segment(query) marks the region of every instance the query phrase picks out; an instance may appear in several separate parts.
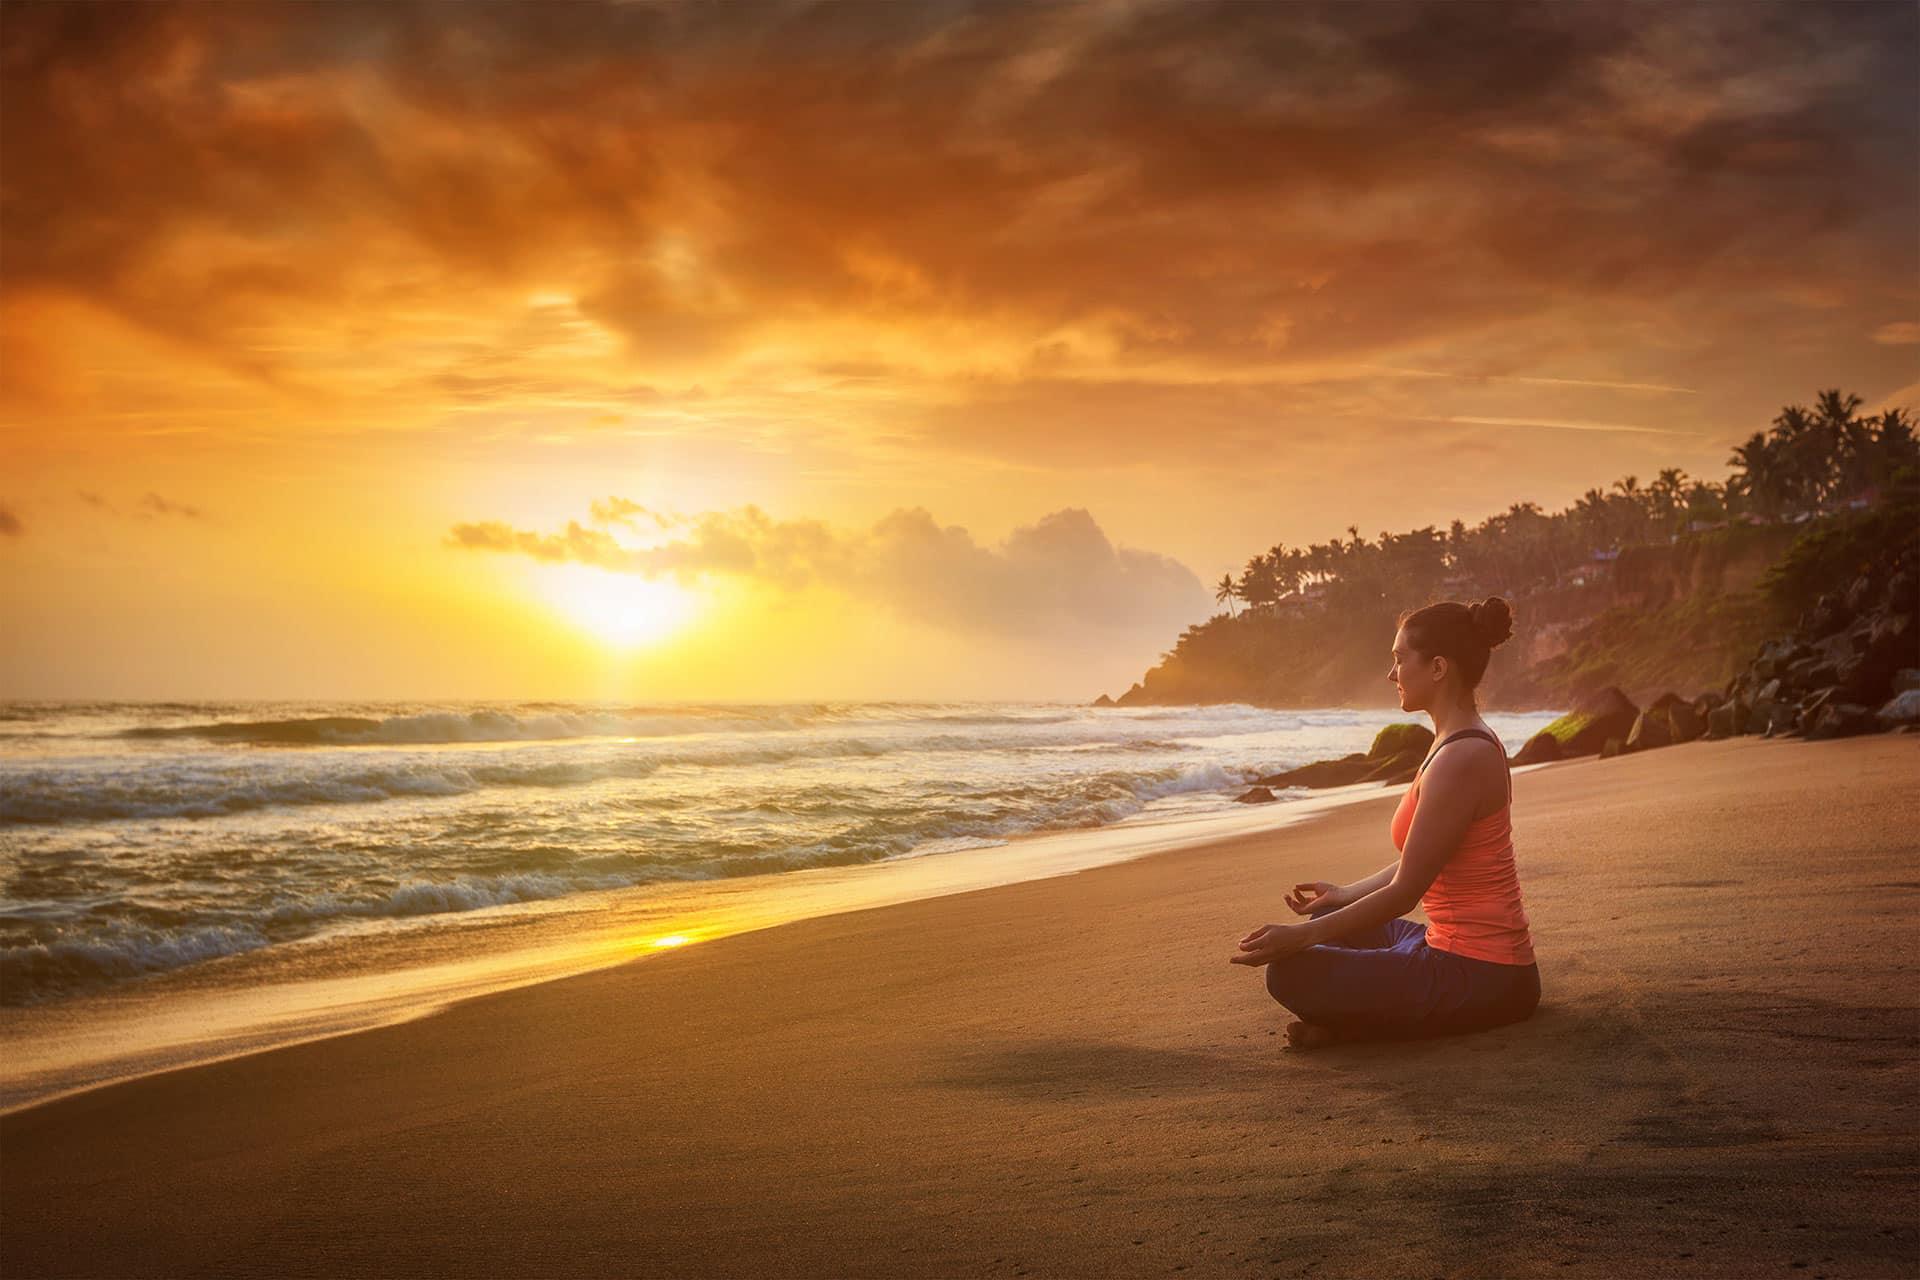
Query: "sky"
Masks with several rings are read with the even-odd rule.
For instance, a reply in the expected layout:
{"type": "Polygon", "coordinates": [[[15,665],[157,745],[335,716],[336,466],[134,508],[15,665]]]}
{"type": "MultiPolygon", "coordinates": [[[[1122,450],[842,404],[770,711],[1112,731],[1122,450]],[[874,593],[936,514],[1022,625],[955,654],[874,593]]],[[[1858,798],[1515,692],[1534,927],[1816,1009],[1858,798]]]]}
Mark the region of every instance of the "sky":
{"type": "Polygon", "coordinates": [[[1862,395],[1869,409],[1920,404],[1920,15],[1913,3],[1681,5],[1393,3],[37,4],[7,0],[0,45],[0,697],[710,701],[1087,698],[1122,691],[1214,606],[1212,584],[1265,548],[1480,519],[1527,500],[1554,511],[1626,474],[1725,478],[1731,447],[1827,386],[1862,395]]]}

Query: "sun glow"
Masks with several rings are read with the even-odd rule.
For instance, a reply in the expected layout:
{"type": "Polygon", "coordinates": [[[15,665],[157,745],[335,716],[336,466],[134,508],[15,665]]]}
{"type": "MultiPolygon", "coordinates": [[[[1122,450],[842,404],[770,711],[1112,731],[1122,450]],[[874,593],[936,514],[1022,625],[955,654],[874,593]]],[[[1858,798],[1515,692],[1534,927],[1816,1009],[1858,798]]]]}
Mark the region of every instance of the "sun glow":
{"type": "Polygon", "coordinates": [[[542,588],[549,602],[571,621],[613,647],[636,647],[660,641],[686,625],[700,610],[696,595],[670,582],[579,565],[546,566],[540,574],[542,588]]]}

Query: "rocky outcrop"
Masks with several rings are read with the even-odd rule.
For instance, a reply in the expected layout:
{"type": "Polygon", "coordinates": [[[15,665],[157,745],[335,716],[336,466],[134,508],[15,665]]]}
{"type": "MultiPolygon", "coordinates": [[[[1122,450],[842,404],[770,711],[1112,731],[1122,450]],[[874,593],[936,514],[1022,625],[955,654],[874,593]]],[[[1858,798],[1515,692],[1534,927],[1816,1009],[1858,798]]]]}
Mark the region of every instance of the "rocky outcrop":
{"type": "Polygon", "coordinates": [[[1317,788],[1346,785],[1366,781],[1377,781],[1389,784],[1411,780],[1434,740],[1430,729],[1414,723],[1397,723],[1386,726],[1376,736],[1369,752],[1350,754],[1337,760],[1321,761],[1258,779],[1255,788],[1290,787],[1317,788]]]}
{"type": "Polygon", "coordinates": [[[1533,736],[1512,759],[1511,763],[1516,766],[1557,761],[1565,756],[1558,739],[1546,731],[1541,731],[1533,736]]]}
{"type": "Polygon", "coordinates": [[[1390,724],[1378,732],[1367,754],[1374,759],[1385,759],[1401,755],[1409,751],[1417,752],[1421,758],[1433,746],[1434,738],[1433,730],[1416,723],[1407,722],[1390,724]]]}
{"type": "Polygon", "coordinates": [[[1546,727],[1541,733],[1555,738],[1561,758],[1597,754],[1609,738],[1617,737],[1625,741],[1630,737],[1639,715],[1638,709],[1618,688],[1610,686],[1579,698],[1569,712],[1546,727]]]}
{"type": "MultiPolygon", "coordinates": [[[[1641,709],[1618,687],[1608,686],[1577,699],[1572,709],[1530,739],[1510,761],[1517,766],[1595,755],[1605,759],[1695,741],[1747,734],[1820,740],[1877,732],[1920,732],[1920,544],[1900,552],[1891,563],[1866,566],[1841,587],[1818,596],[1791,633],[1763,641],[1749,662],[1722,689],[1687,698],[1669,690],[1641,709]]],[[[1391,784],[1410,781],[1435,740],[1429,728],[1398,722],[1381,729],[1369,750],[1263,777],[1238,799],[1251,804],[1273,799],[1272,788],[1341,786],[1370,780],[1391,784]]]]}
{"type": "MultiPolygon", "coordinates": [[[[1767,639],[1721,692],[1701,695],[1689,701],[1669,692],[1654,701],[1621,736],[1621,754],[1704,738],[1716,739],[1745,734],[1823,739],[1896,729],[1916,721],[1920,699],[1900,700],[1920,687],[1920,554],[1910,549],[1892,564],[1866,568],[1841,588],[1822,594],[1801,617],[1794,633],[1767,639]]],[[[1577,719],[1571,713],[1550,730],[1577,719]]],[[[1598,734],[1589,724],[1579,732],[1598,734]]]]}
{"type": "Polygon", "coordinates": [[[1367,772],[1380,764],[1364,753],[1355,752],[1337,760],[1321,761],[1257,779],[1256,785],[1267,787],[1303,787],[1316,788],[1346,785],[1363,780],[1367,772]]]}
{"type": "Polygon", "coordinates": [[[1697,704],[1676,700],[1667,709],[1670,728],[1670,741],[1675,744],[1693,741],[1701,737],[1705,731],[1705,711],[1697,704]]]}
{"type": "Polygon", "coordinates": [[[1763,642],[1746,668],[1728,681],[1721,706],[1732,708],[1709,720],[1708,737],[1722,737],[1741,732],[1766,736],[1799,735],[1823,739],[1897,728],[1904,722],[1898,698],[1920,683],[1920,553],[1909,550],[1895,564],[1865,568],[1843,587],[1821,595],[1801,617],[1794,633],[1763,642]]]}
{"type": "Polygon", "coordinates": [[[1920,725],[1920,687],[1902,689],[1874,713],[1884,729],[1896,729],[1902,726],[1920,725]]]}
{"type": "Polygon", "coordinates": [[[1646,750],[1671,745],[1672,741],[1669,718],[1663,708],[1651,707],[1638,714],[1626,740],[1626,749],[1634,751],[1646,750]]]}

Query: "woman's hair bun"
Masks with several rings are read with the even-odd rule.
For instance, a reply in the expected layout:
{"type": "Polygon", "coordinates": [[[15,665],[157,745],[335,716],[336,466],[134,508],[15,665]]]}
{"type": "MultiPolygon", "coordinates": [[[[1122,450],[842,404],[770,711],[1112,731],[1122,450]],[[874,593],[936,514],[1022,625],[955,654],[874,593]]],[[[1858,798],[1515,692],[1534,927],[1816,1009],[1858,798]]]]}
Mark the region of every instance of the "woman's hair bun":
{"type": "Polygon", "coordinates": [[[1513,635],[1511,608],[1505,600],[1496,596],[1470,606],[1470,620],[1475,633],[1486,643],[1489,649],[1497,647],[1513,635]]]}

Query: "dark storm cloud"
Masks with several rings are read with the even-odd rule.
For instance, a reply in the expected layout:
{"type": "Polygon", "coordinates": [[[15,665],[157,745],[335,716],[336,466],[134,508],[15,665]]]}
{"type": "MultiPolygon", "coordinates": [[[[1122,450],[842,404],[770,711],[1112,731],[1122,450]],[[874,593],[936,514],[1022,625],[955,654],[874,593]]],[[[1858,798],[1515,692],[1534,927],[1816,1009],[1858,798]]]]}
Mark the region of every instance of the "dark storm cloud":
{"type": "MultiPolygon", "coordinates": [[[[1538,365],[1594,345],[1582,317],[1618,336],[1651,312],[1702,342],[1745,347],[1795,295],[1889,302],[1886,283],[1920,273],[1912,222],[1920,208],[1920,93],[1911,74],[1920,18],[1914,5],[1274,4],[1184,2],[1141,5],[10,5],[4,30],[6,289],[76,294],[268,379],[274,358],[235,339],[241,327],[285,303],[346,306],[504,285],[569,288],[583,314],[621,335],[641,368],[717,362],[750,349],[770,328],[844,316],[901,330],[957,318],[1016,335],[1090,332],[1108,364],[1313,368],[1473,339],[1482,370],[1538,365]],[[641,248],[683,238],[698,267],[683,275],[641,248]]],[[[462,368],[441,373],[437,389],[462,401],[512,396],[536,385],[462,368]]],[[[1034,337],[1033,372],[1085,356],[1034,337]]],[[[927,413],[899,425],[944,440],[952,414],[927,413]]]]}

